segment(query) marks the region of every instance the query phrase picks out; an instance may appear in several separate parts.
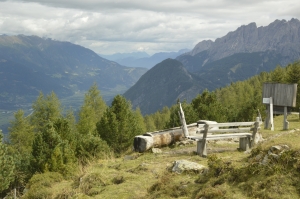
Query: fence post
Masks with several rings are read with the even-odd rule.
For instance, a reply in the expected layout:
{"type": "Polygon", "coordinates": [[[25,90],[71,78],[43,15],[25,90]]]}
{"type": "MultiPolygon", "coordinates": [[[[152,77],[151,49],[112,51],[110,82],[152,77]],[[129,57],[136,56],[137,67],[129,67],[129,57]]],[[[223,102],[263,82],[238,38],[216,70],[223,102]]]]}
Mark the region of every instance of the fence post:
{"type": "Polygon", "coordinates": [[[205,124],[204,126],[204,130],[203,137],[201,141],[198,141],[198,144],[200,144],[199,149],[199,155],[203,157],[206,157],[207,156],[206,145],[206,140],[209,127],[209,124],[205,124]]]}
{"type": "Polygon", "coordinates": [[[260,124],[259,117],[256,117],[256,123],[255,121],[252,135],[252,141],[251,148],[255,146],[256,142],[256,135],[258,131],[260,124]]]}

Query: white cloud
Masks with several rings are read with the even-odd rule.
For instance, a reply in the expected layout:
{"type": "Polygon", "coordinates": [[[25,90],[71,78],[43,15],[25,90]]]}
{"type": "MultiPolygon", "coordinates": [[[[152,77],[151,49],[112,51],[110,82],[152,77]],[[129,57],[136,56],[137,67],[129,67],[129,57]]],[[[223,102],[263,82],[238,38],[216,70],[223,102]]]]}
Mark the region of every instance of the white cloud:
{"type": "Polygon", "coordinates": [[[90,48],[96,52],[106,54],[120,52],[129,52],[133,51],[144,50],[151,54],[151,53],[163,51],[176,51],[182,48],[193,48],[195,44],[204,39],[215,39],[237,29],[239,26],[248,24],[252,22],[256,22],[258,26],[265,26],[277,19],[283,19],[290,20],[292,17],[300,19],[300,3],[296,0],[238,0],[163,0],[142,1],[138,0],[45,0],[10,0],[6,1],[0,0],[0,34],[15,34],[36,35],[60,40],[69,41],[90,48]]]}

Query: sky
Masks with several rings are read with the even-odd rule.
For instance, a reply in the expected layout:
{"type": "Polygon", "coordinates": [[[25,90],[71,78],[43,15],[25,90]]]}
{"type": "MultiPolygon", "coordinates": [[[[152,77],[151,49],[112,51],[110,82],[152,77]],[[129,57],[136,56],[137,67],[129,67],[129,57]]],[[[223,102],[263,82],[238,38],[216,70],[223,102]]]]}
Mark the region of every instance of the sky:
{"type": "Polygon", "coordinates": [[[258,26],[266,26],[277,19],[282,20],[284,19],[288,21],[292,18],[296,18],[300,20],[300,0],[148,0],[150,1],[142,0],[0,0],[0,34],[13,35],[23,34],[24,35],[35,35],[61,41],[68,41],[86,47],[100,54],[126,53],[139,51],[146,52],[151,55],[157,52],[173,52],[182,49],[191,49],[200,41],[209,39],[214,40],[221,37],[243,25],[255,22],[258,26]]]}

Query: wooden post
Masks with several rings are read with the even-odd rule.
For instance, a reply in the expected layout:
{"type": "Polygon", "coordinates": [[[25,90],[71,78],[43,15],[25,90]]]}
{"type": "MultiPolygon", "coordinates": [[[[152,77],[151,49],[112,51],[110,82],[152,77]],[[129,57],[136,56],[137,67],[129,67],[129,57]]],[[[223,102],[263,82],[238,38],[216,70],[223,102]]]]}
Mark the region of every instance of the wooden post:
{"type": "Polygon", "coordinates": [[[200,156],[205,157],[207,156],[206,145],[206,140],[209,127],[209,124],[205,124],[204,127],[203,139],[199,141],[198,140],[197,147],[197,151],[199,155],[200,156]]]}
{"type": "Polygon", "coordinates": [[[258,108],[258,116],[261,123],[262,123],[262,119],[261,114],[258,108]]]}
{"type": "Polygon", "coordinates": [[[187,127],[185,118],[184,113],[182,108],[181,103],[179,103],[180,109],[180,113],[182,125],[182,129],[183,131],[184,137],[188,137],[189,135],[189,133],[187,127]]]}
{"type": "Polygon", "coordinates": [[[273,100],[271,96],[270,99],[270,119],[271,127],[271,131],[274,131],[274,127],[273,114],[273,100]]]}
{"type": "Polygon", "coordinates": [[[284,115],[283,126],[283,130],[288,130],[289,126],[289,122],[287,120],[287,106],[285,106],[284,109],[284,115]]]}
{"type": "Polygon", "coordinates": [[[239,138],[239,150],[244,151],[250,150],[249,149],[251,145],[250,138],[251,137],[242,137],[244,138],[239,138]]]}
{"type": "Polygon", "coordinates": [[[18,198],[16,196],[16,188],[14,188],[14,199],[18,198]]]}
{"type": "Polygon", "coordinates": [[[265,120],[264,127],[264,129],[269,129],[270,127],[270,105],[268,105],[267,108],[267,116],[265,120]]]}
{"type": "Polygon", "coordinates": [[[256,142],[256,135],[259,129],[260,124],[259,119],[257,116],[256,121],[254,125],[252,136],[252,141],[251,148],[255,146],[256,142]]]}

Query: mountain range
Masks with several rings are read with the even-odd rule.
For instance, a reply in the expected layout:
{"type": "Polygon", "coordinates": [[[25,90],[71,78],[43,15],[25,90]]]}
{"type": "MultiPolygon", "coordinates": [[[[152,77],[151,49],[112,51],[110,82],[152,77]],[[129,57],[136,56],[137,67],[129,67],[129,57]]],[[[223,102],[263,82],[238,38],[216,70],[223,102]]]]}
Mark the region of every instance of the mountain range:
{"type": "Polygon", "coordinates": [[[10,109],[18,105],[26,103],[31,103],[38,95],[40,91],[47,94],[53,91],[61,98],[70,97],[76,94],[85,92],[92,86],[94,82],[97,83],[98,87],[107,98],[114,96],[112,95],[123,93],[137,81],[141,75],[145,73],[148,69],[142,68],[126,67],[114,62],[101,57],[91,50],[75,44],[37,37],[38,36],[26,36],[22,35],[14,36],[0,35],[0,42],[0,109],[10,109]]]}
{"type": "Polygon", "coordinates": [[[244,25],[214,41],[209,40],[201,41],[190,51],[183,50],[175,53],[157,53],[152,56],[148,56],[144,53],[136,54],[117,54],[114,59],[127,60],[132,56],[136,63],[144,59],[150,64],[127,64],[131,67],[103,58],[91,50],[75,44],[34,36],[19,35],[15,36],[0,35],[0,109],[13,109],[26,104],[31,104],[36,98],[39,92],[48,93],[53,91],[67,103],[71,103],[76,97],[82,100],[84,94],[95,81],[106,101],[110,99],[115,95],[124,93],[126,98],[132,102],[133,107],[140,107],[143,114],[153,113],[165,106],[170,106],[178,100],[191,100],[205,89],[213,90],[236,81],[244,80],[263,71],[270,71],[278,65],[284,66],[289,63],[299,60],[300,56],[300,23],[298,19],[276,20],[267,26],[259,27],[254,23],[244,25]],[[147,67],[151,68],[147,72],[147,67]]]}
{"type": "Polygon", "coordinates": [[[111,55],[99,55],[105,58],[116,62],[122,65],[132,67],[141,67],[149,69],[151,68],[162,61],[166,59],[171,58],[175,59],[178,56],[189,51],[191,51],[187,49],[182,49],[177,52],[162,52],[156,53],[151,56],[144,52],[124,53],[118,53],[111,55]]]}
{"type": "Polygon", "coordinates": [[[272,70],[278,65],[284,66],[300,59],[300,21],[296,18],[289,21],[283,20],[276,20],[267,26],[261,27],[257,27],[256,22],[241,26],[237,30],[230,32],[226,35],[213,41],[209,40],[202,41],[197,44],[192,51],[180,55],[174,60],[168,59],[158,64],[145,73],[134,86],[124,93],[125,97],[132,102],[133,107],[140,107],[143,114],[150,114],[166,106],[170,106],[178,100],[185,100],[189,101],[195,97],[205,89],[212,90],[225,86],[233,82],[244,80],[259,73],[272,70]],[[146,88],[150,85],[158,85],[157,92],[151,92],[146,88]],[[153,74],[165,74],[172,83],[166,82],[166,78],[153,74]],[[178,73],[170,72],[177,69],[178,73]],[[171,65],[177,66],[171,69],[171,65]],[[169,73],[164,72],[169,69],[169,73]],[[189,78],[189,84],[186,83],[189,78]],[[184,90],[178,89],[184,87],[184,90]]]}

